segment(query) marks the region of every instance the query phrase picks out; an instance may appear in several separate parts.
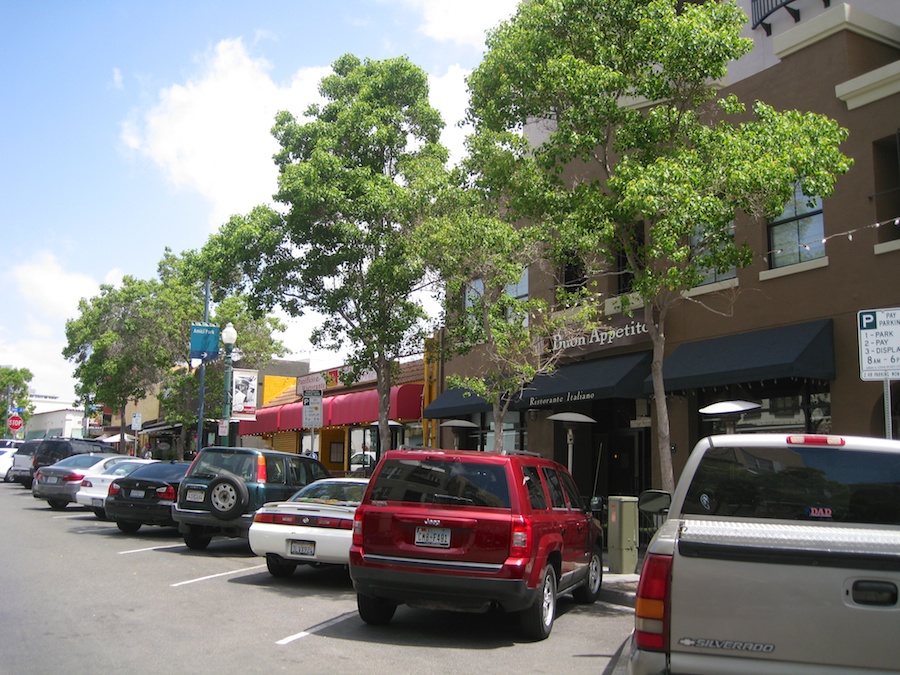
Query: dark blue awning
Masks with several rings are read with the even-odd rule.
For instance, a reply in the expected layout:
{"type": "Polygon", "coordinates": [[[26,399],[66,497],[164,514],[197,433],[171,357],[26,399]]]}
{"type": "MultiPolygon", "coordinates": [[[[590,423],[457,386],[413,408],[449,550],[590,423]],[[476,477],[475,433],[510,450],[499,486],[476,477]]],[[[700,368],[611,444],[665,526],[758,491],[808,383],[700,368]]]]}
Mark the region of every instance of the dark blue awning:
{"type": "Polygon", "coordinates": [[[429,405],[424,408],[422,416],[425,418],[440,419],[462,416],[485,412],[492,410],[491,404],[483,398],[471,393],[468,389],[454,388],[443,392],[434,399],[429,405]]]}
{"type": "MultiPolygon", "coordinates": [[[[664,361],[663,372],[666,391],[677,391],[786,378],[818,380],[833,380],[836,376],[834,357],[833,323],[831,318],[812,322],[759,330],[682,344],[664,361]]],[[[645,392],[652,392],[652,381],[648,378],[645,382],[645,392]]]]}

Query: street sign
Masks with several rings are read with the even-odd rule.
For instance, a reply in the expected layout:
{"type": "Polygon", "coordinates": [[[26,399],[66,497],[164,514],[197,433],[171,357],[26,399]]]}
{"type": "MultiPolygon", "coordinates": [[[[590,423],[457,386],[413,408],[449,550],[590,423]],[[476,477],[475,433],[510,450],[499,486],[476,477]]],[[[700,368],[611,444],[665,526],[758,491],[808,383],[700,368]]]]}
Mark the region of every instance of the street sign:
{"type": "Polygon", "coordinates": [[[214,324],[195,322],[191,326],[190,359],[200,359],[204,361],[213,361],[218,359],[219,355],[219,327],[214,324]]]}
{"type": "Polygon", "coordinates": [[[323,409],[322,390],[311,390],[303,390],[303,427],[308,429],[319,428],[323,426],[323,409]]]}
{"type": "Polygon", "coordinates": [[[18,415],[12,415],[8,417],[7,422],[8,428],[13,432],[18,432],[23,426],[24,422],[23,418],[18,415]]]}
{"type": "Polygon", "coordinates": [[[858,312],[858,324],[860,367],[860,375],[862,380],[900,380],[900,307],[889,309],[866,310],[858,312]]]}
{"type": "Polygon", "coordinates": [[[142,428],[142,417],[141,413],[133,413],[131,421],[131,429],[135,431],[140,431],[142,428]]]}

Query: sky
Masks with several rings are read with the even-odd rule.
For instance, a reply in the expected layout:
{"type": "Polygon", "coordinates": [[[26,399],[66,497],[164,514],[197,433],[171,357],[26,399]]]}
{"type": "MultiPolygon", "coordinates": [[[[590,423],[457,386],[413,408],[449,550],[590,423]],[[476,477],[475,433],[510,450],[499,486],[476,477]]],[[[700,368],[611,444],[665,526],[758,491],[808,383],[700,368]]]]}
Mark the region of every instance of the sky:
{"type": "MultiPolygon", "coordinates": [[[[318,102],[317,85],[343,53],[376,60],[405,56],[429,74],[432,104],[441,111],[446,127],[442,141],[451,150],[451,164],[461,158],[465,129],[458,127],[467,103],[466,76],[483,58],[485,32],[513,14],[517,0],[105,0],[74,2],[69,0],[0,0],[0,285],[5,304],[0,316],[0,365],[31,370],[33,394],[74,401],[73,364],[63,359],[66,320],[78,317],[78,300],[98,295],[100,283],[116,284],[126,275],[151,280],[167,247],[177,254],[198,248],[232,216],[273,200],[278,173],[271,158],[278,146],[270,132],[277,111],[288,110],[299,118],[310,103],[318,102]]],[[[288,329],[279,336],[294,359],[309,359],[313,371],[341,365],[344,355],[313,350],[307,339],[314,317],[287,320],[288,329]]]]}

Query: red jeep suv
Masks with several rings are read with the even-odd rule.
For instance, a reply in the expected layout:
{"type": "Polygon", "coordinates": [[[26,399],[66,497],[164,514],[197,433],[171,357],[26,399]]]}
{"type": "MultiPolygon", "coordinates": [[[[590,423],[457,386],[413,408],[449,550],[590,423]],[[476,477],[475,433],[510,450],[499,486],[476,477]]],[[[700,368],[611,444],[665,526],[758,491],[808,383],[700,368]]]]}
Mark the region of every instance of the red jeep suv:
{"type": "Polygon", "coordinates": [[[361,618],[369,624],[387,624],[400,603],[419,608],[482,612],[494,609],[517,613],[526,639],[541,640],[550,634],[555,617],[557,597],[570,591],[578,602],[593,603],[599,594],[602,578],[602,528],[578,494],[573,478],[561,464],[535,455],[422,449],[388,451],[378,464],[354,520],[350,568],[361,618]]]}

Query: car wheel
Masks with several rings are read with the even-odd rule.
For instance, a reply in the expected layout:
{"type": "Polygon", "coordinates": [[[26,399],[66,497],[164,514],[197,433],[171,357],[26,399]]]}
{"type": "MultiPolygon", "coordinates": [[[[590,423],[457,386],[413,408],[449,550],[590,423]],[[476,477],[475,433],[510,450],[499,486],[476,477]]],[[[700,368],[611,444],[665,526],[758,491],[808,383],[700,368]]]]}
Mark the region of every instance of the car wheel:
{"type": "Polygon", "coordinates": [[[202,550],[206,549],[211,541],[211,536],[202,534],[202,530],[192,527],[188,532],[184,533],[183,537],[185,544],[189,549],[196,550],[202,550]]]}
{"type": "Polygon", "coordinates": [[[52,510],[65,510],[68,504],[68,501],[54,500],[48,500],[48,504],[52,510]]]}
{"type": "Polygon", "coordinates": [[[244,512],[249,500],[248,491],[246,485],[240,478],[230,475],[221,475],[209,484],[209,498],[212,514],[216,517],[223,520],[232,520],[238,517],[244,512]]]}
{"type": "Polygon", "coordinates": [[[108,518],[104,508],[94,508],[93,511],[97,519],[107,522],[108,518]]]}
{"type": "Polygon", "coordinates": [[[13,481],[13,479],[11,475],[11,470],[12,469],[8,470],[4,478],[4,481],[8,483],[13,481]]]}
{"type": "Polygon", "coordinates": [[[269,573],[276,578],[286,578],[292,575],[296,569],[297,563],[285,560],[274,554],[267,554],[266,558],[266,562],[269,573]]]}
{"type": "Polygon", "coordinates": [[[521,628],[526,638],[537,641],[545,639],[550,635],[555,618],[557,582],[555,572],[551,565],[547,565],[543,572],[540,593],[533,605],[520,613],[520,622],[521,628]]]}
{"type": "Polygon", "coordinates": [[[29,490],[32,488],[33,480],[34,479],[26,479],[28,480],[23,480],[21,484],[22,484],[24,488],[29,490]]]}
{"type": "Polygon", "coordinates": [[[388,600],[358,593],[357,597],[358,613],[364,622],[371,625],[385,625],[389,623],[395,612],[397,604],[388,600]]]}
{"type": "Polygon", "coordinates": [[[132,522],[124,521],[116,521],[116,525],[120,531],[130,534],[137,533],[141,526],[141,523],[132,522]]]}
{"type": "Polygon", "coordinates": [[[602,558],[602,551],[599,547],[595,547],[589,564],[587,576],[583,584],[573,591],[573,596],[576,601],[583,604],[591,604],[595,602],[599,595],[601,587],[603,571],[602,558]]]}

